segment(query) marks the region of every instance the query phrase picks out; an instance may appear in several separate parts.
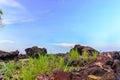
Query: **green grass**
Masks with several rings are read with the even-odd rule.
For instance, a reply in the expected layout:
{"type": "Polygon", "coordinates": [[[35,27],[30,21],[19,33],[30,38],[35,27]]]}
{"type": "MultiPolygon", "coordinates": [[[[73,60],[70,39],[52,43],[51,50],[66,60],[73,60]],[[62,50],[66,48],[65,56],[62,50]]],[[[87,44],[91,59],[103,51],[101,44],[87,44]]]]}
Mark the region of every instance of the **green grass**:
{"type": "Polygon", "coordinates": [[[45,74],[43,73],[48,74],[49,74],[54,70],[52,69],[56,69],[66,71],[68,70],[66,65],[64,63],[64,58],[62,57],[56,58],[56,56],[50,55],[49,56],[45,55],[46,56],[40,55],[39,58],[29,58],[29,61],[28,62],[24,61],[18,62],[19,63],[12,62],[8,62],[8,63],[4,65],[3,69],[5,72],[6,73],[4,77],[6,80],[10,80],[8,79],[13,78],[20,80],[35,80],[36,76],[40,74],[45,74]],[[17,67],[18,69],[18,70],[16,69],[17,67]]]}
{"type": "Polygon", "coordinates": [[[69,56],[70,60],[68,61],[74,60],[78,60],[83,61],[85,62],[83,66],[91,62],[96,59],[96,58],[99,53],[96,51],[95,50],[92,54],[94,55],[92,57],[91,55],[90,57],[89,52],[85,51],[84,50],[81,56],[77,51],[78,50],[74,50],[72,49],[69,54],[69,56]]]}
{"type": "Polygon", "coordinates": [[[69,54],[70,58],[70,59],[75,60],[81,59],[80,58],[80,56],[78,52],[76,51],[78,50],[74,50],[72,49],[69,54]]]}
{"type": "Polygon", "coordinates": [[[23,78],[23,80],[34,80],[38,74],[45,74],[43,73],[48,74],[50,74],[51,73],[53,69],[64,70],[65,67],[64,60],[62,57],[58,58],[54,57],[56,56],[51,55],[49,56],[39,56],[39,58],[38,59],[34,58],[35,59],[31,58],[30,59],[30,60],[27,66],[26,67],[23,65],[20,71],[21,71],[20,74],[21,78],[23,78]]]}

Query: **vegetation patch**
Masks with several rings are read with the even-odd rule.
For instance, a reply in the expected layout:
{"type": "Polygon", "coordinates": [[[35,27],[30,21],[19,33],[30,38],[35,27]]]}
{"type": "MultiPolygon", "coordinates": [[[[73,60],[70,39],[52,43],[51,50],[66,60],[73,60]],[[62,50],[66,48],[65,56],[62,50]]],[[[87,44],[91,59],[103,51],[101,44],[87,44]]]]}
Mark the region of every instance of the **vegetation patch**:
{"type": "Polygon", "coordinates": [[[21,80],[35,80],[36,76],[38,76],[40,74],[51,74],[54,69],[55,71],[55,69],[67,72],[70,72],[71,70],[71,68],[80,68],[81,70],[81,66],[75,66],[77,67],[69,66],[69,65],[72,60],[83,60],[87,62],[91,61],[95,59],[97,55],[97,53],[95,53],[95,55],[91,57],[88,56],[86,51],[85,53],[84,51],[84,55],[80,56],[77,52],[78,51],[72,51],[68,54],[65,55],[67,56],[69,60],[66,64],[65,61],[65,57],[58,56],[52,55],[54,54],[44,55],[39,55],[39,57],[35,58],[33,58],[29,57],[28,59],[24,59],[17,61],[10,61],[6,63],[5,64],[0,66],[1,71],[5,71],[3,72],[5,73],[3,77],[4,77],[5,80],[14,80],[12,79],[21,80]]]}

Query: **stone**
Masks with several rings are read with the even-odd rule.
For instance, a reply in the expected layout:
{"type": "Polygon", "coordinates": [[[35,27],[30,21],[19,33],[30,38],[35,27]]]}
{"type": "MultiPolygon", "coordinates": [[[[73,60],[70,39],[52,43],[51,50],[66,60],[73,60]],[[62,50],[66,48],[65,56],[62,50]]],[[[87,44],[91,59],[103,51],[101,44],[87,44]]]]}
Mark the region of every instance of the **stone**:
{"type": "Polygon", "coordinates": [[[3,60],[16,60],[19,54],[19,51],[18,50],[9,52],[7,52],[0,50],[0,59],[3,60]]]}
{"type": "Polygon", "coordinates": [[[93,56],[94,51],[95,52],[100,53],[98,51],[91,47],[87,46],[83,46],[76,44],[78,45],[73,46],[75,47],[71,49],[70,52],[73,50],[77,50],[77,52],[81,55],[83,55],[83,52],[87,51],[85,52],[87,52],[89,56],[93,56]]]}
{"type": "Polygon", "coordinates": [[[53,70],[53,74],[50,76],[50,80],[70,80],[70,78],[71,74],[67,72],[65,72],[58,70],[53,70]]]}
{"type": "Polygon", "coordinates": [[[26,55],[30,56],[31,57],[38,57],[40,55],[46,55],[47,53],[47,49],[45,48],[39,48],[36,46],[31,47],[33,48],[29,48],[25,49],[26,55]]]}
{"type": "Polygon", "coordinates": [[[36,77],[36,80],[70,80],[70,78],[71,74],[67,72],[65,72],[58,70],[53,70],[52,74],[50,75],[45,74],[41,74],[36,77]]]}

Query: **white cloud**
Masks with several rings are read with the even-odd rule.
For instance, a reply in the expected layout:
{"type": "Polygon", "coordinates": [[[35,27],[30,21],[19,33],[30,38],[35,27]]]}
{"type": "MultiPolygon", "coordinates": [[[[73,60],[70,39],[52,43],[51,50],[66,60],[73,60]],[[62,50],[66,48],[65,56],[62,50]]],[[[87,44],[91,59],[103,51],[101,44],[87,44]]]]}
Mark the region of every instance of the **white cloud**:
{"type": "Polygon", "coordinates": [[[0,43],[3,43],[1,44],[6,43],[16,43],[14,41],[10,40],[0,40],[0,43]]]}
{"type": "Polygon", "coordinates": [[[12,19],[6,19],[8,18],[4,19],[2,23],[4,24],[2,25],[7,24],[12,24],[19,23],[32,22],[35,20],[33,19],[29,19],[25,18],[27,19],[23,18],[18,18],[20,19],[16,18],[12,19]]]}
{"type": "Polygon", "coordinates": [[[34,21],[34,19],[31,13],[21,4],[15,0],[0,0],[0,7],[3,11],[3,15],[2,16],[3,20],[2,23],[5,24],[14,24],[19,23],[30,22],[34,21]]]}
{"type": "Polygon", "coordinates": [[[16,1],[14,0],[0,0],[0,5],[5,5],[6,6],[19,8],[25,8],[23,6],[16,1]]]}
{"type": "Polygon", "coordinates": [[[56,44],[52,44],[54,45],[62,47],[75,47],[73,46],[77,43],[54,43],[56,44]]]}

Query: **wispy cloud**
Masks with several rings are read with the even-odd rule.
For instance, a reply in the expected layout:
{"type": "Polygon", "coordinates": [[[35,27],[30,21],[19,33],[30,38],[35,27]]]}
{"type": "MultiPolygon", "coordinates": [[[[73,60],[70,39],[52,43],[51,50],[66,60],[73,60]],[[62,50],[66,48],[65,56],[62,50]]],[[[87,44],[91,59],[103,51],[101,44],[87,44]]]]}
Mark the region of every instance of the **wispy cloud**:
{"type": "Polygon", "coordinates": [[[21,23],[34,21],[34,19],[31,13],[21,4],[15,0],[0,0],[0,7],[3,11],[3,14],[5,15],[2,16],[3,20],[3,24],[12,24],[21,23]]]}
{"type": "Polygon", "coordinates": [[[59,46],[62,47],[75,47],[73,46],[77,43],[54,43],[53,45],[59,46]]]}
{"type": "Polygon", "coordinates": [[[3,24],[12,24],[19,23],[32,22],[35,20],[33,19],[21,18],[18,19],[18,18],[11,19],[7,18],[3,20],[3,24]]]}
{"type": "Polygon", "coordinates": [[[14,0],[0,0],[0,5],[5,5],[6,6],[19,8],[25,8],[23,6],[16,1],[14,0]]]}
{"type": "Polygon", "coordinates": [[[11,43],[15,43],[15,41],[9,40],[0,40],[0,44],[6,43],[10,43],[11,45],[11,43]]]}

